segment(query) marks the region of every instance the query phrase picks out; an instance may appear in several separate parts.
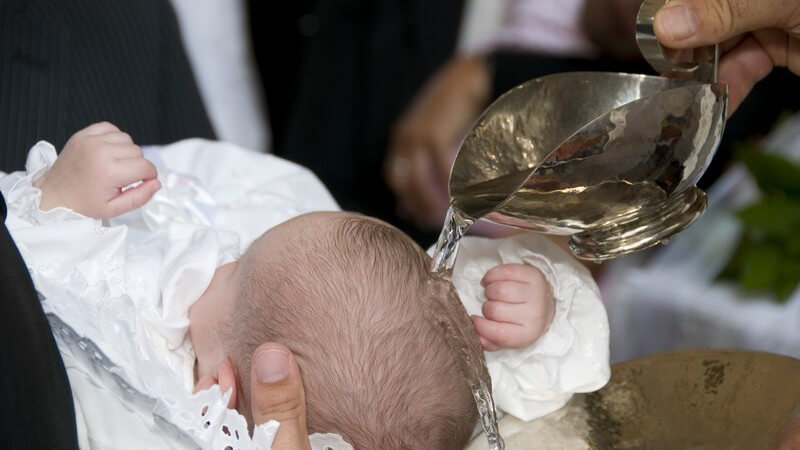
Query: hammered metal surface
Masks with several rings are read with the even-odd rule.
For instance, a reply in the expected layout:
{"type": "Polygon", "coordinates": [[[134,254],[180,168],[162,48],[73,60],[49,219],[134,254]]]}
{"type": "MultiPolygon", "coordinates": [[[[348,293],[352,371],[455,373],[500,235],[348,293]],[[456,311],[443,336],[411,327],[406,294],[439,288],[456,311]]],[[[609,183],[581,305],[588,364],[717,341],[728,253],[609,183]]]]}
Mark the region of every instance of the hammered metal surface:
{"type": "MultiPolygon", "coordinates": [[[[578,395],[560,411],[530,423],[524,423],[511,417],[504,418],[500,425],[509,449],[700,449],[714,450],[719,449],[772,449],[782,431],[800,418],[800,361],[786,357],[756,351],[686,351],[656,355],[613,366],[611,381],[597,393],[578,395]]],[[[476,440],[469,450],[481,448],[480,439],[476,440]]]]}
{"type": "Polygon", "coordinates": [[[706,169],[720,141],[726,118],[727,86],[718,84],[702,84],[652,76],[602,73],[569,73],[540,78],[521,85],[498,99],[484,114],[462,144],[451,174],[450,191],[452,204],[468,216],[551,234],[578,235],[573,241],[573,253],[586,259],[606,259],[649,247],[683,229],[695,220],[705,207],[705,194],[686,195],[706,169]]]}
{"type": "MultiPolygon", "coordinates": [[[[694,51],[697,70],[690,70],[688,79],[629,74],[580,72],[550,75],[526,82],[501,96],[481,116],[466,137],[455,160],[449,183],[451,204],[467,216],[539,232],[573,236],[570,247],[575,255],[584,259],[605,260],[644,249],[665,240],[694,222],[706,208],[706,195],[693,186],[704,173],[719,144],[727,116],[728,86],[712,82],[716,76],[716,47],[694,51]]],[[[653,35],[651,26],[637,28],[639,42],[652,51],[644,55],[657,68],[669,62],[653,35]]],[[[646,24],[665,0],[645,0],[638,21],[646,24]]]]}
{"type": "Polygon", "coordinates": [[[658,355],[621,364],[614,368],[611,382],[599,392],[581,397],[592,418],[589,424],[588,440],[595,448],[638,449],[762,449],[771,448],[780,429],[800,413],[800,361],[785,357],[761,353],[727,351],[697,351],[658,355]]]}

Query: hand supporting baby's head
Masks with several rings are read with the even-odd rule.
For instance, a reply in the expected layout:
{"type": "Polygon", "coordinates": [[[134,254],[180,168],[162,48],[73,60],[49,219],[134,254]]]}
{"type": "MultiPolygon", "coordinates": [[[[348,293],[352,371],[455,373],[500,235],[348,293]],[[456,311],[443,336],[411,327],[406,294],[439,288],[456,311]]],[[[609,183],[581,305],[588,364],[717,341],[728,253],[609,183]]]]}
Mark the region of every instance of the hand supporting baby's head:
{"type": "MultiPolygon", "coordinates": [[[[269,341],[283,343],[295,353],[306,388],[309,432],[338,432],[358,448],[462,448],[476,423],[476,410],[456,353],[452,351],[439,329],[425,317],[423,297],[440,294],[428,271],[429,259],[404,233],[376,220],[346,214],[318,213],[299,217],[268,232],[240,260],[244,286],[224,338],[238,379],[241,411],[248,411],[250,358],[258,344],[269,341]]],[[[474,333],[472,346],[480,348],[474,333]]],[[[462,311],[464,323],[469,324],[466,313],[462,311]]]]}

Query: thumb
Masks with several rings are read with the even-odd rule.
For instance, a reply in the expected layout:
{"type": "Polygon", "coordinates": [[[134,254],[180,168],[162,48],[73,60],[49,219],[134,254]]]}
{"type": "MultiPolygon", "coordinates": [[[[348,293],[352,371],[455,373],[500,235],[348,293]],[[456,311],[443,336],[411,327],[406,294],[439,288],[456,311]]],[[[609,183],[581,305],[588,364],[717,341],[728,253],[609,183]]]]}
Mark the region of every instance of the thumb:
{"type": "Polygon", "coordinates": [[[654,30],[660,42],[667,47],[679,49],[693,48],[721,43],[728,39],[744,33],[764,28],[778,28],[789,29],[792,25],[800,22],[800,8],[793,6],[797,0],[673,0],[660,10],[655,17],[654,30]]]}
{"type": "Polygon", "coordinates": [[[268,343],[260,346],[255,350],[251,366],[251,411],[254,423],[258,425],[271,420],[279,421],[280,426],[272,445],[272,450],[301,450],[310,449],[306,420],[306,407],[304,389],[298,366],[291,352],[280,344],[268,343]]]}
{"type": "Polygon", "coordinates": [[[160,181],[156,178],[146,180],[138,186],[127,189],[109,201],[107,205],[107,209],[104,214],[108,218],[116,217],[144,206],[161,187],[160,181]]]}

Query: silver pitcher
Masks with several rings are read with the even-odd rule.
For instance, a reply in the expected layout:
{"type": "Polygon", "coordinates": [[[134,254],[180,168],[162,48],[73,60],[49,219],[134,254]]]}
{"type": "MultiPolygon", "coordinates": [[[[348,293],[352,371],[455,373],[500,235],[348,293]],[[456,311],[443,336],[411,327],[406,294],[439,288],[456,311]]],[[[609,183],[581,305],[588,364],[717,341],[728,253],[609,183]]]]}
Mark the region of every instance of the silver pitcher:
{"type": "Polygon", "coordinates": [[[689,64],[674,64],[665,54],[653,32],[654,15],[668,0],[645,0],[637,18],[637,42],[645,58],[663,77],[634,74],[580,72],[551,75],[529,81],[503,94],[484,112],[465,139],[454,162],[449,185],[452,206],[471,219],[481,218],[497,223],[549,234],[571,235],[570,250],[579,258],[600,261],[635,252],[665,241],[694,222],[707,207],[706,194],[695,186],[705,171],[720,142],[727,116],[728,86],[717,83],[718,47],[695,49],[689,64]]]}

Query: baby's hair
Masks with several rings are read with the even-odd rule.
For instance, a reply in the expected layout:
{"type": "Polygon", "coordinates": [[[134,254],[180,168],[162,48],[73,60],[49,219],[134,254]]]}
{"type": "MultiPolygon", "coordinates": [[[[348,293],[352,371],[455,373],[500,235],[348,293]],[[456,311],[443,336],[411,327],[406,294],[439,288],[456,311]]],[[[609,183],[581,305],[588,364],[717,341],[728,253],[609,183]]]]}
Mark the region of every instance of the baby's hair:
{"type": "Polygon", "coordinates": [[[476,408],[458,360],[440,331],[426,317],[422,299],[441,292],[429,271],[429,258],[407,235],[377,220],[356,216],[346,216],[330,221],[309,224],[299,241],[284,245],[280,254],[246,255],[249,270],[235,316],[239,333],[228,339],[231,354],[238,373],[244,409],[248,412],[250,359],[256,347],[265,342],[279,342],[293,350],[302,372],[306,393],[309,432],[339,433],[357,449],[459,449],[464,447],[477,422],[476,408]]]}

